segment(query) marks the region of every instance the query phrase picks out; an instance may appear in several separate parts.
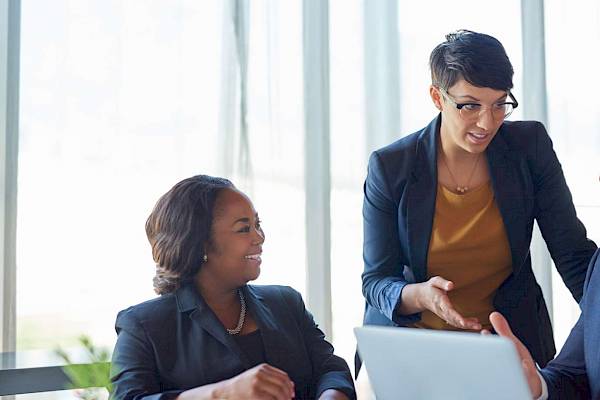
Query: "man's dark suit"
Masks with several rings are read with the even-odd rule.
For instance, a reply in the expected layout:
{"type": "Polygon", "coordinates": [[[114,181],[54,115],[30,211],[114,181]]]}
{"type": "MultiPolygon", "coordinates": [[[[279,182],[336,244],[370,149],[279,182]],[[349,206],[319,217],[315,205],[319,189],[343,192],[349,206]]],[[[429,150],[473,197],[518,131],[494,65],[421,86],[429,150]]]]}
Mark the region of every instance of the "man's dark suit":
{"type": "Polygon", "coordinates": [[[578,321],[569,336],[557,358],[549,363],[547,367],[541,371],[548,386],[549,399],[600,399],[600,250],[595,253],[589,268],[584,288],[584,295],[580,304],[582,312],[578,321]]]}
{"type": "MultiPolygon", "coordinates": [[[[174,399],[184,390],[228,379],[252,367],[243,353],[193,286],[189,283],[177,291],[129,308],[119,313],[116,324],[118,338],[113,357],[113,399],[174,399]]],[[[353,382],[347,365],[344,360],[334,355],[332,346],[324,340],[324,336],[305,307],[300,294],[288,287],[278,286],[244,286],[244,292],[248,309],[259,327],[264,345],[266,362],[287,372],[295,385],[296,399],[313,399],[327,389],[336,389],[344,392],[351,398],[355,398],[353,382]]]]}
{"type": "MultiPolygon", "coordinates": [[[[588,263],[597,246],[586,238],[586,230],[576,216],[571,196],[550,139],[542,123],[531,121],[517,122],[504,122],[486,150],[486,154],[495,198],[503,220],[511,251],[513,271],[510,277],[500,286],[494,299],[494,307],[505,315],[515,333],[528,348],[539,365],[544,366],[555,354],[552,329],[543,296],[532,271],[529,249],[534,219],[537,221],[560,275],[576,300],[580,300],[588,263]]],[[[404,316],[397,313],[402,290],[406,284],[427,281],[427,257],[435,210],[437,179],[437,141],[441,120],[440,115],[425,128],[374,152],[370,158],[363,207],[364,235],[364,256],[363,293],[366,299],[364,324],[402,326],[418,321],[421,314],[404,316]]]]}

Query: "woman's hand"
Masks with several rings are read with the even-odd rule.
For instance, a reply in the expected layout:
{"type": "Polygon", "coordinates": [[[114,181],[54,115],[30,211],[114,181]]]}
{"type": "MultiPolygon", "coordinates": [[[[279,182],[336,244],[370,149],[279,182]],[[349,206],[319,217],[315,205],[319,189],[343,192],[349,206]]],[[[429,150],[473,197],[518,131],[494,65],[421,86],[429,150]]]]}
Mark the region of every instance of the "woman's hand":
{"type": "Polygon", "coordinates": [[[179,395],[177,400],[231,399],[232,400],[244,399],[253,400],[288,400],[294,398],[294,383],[291,381],[286,372],[267,364],[261,364],[232,378],[216,383],[195,388],[184,392],[179,395]]]}
{"type": "Polygon", "coordinates": [[[294,385],[288,376],[286,372],[264,363],[246,371],[228,380],[224,397],[217,396],[217,398],[234,399],[252,399],[260,400],[265,399],[288,400],[294,397],[294,385]]]}
{"type": "Polygon", "coordinates": [[[343,392],[333,389],[329,389],[325,391],[319,396],[319,400],[349,400],[349,399],[343,392]]]}
{"type": "MultiPolygon", "coordinates": [[[[540,398],[542,391],[542,384],[536,369],[535,363],[529,351],[517,337],[513,333],[506,319],[498,312],[494,312],[490,314],[489,319],[495,331],[501,336],[509,339],[514,343],[521,361],[522,366],[530,388],[533,398],[540,398]]],[[[490,333],[487,331],[482,331],[483,334],[490,333]]]]}
{"type": "Polygon", "coordinates": [[[447,292],[451,291],[454,287],[454,283],[439,276],[436,276],[423,283],[411,284],[405,286],[402,292],[402,299],[400,308],[400,312],[405,315],[428,310],[434,313],[448,324],[461,329],[480,330],[481,324],[477,318],[468,318],[464,317],[456,311],[449,299],[447,292]]]}

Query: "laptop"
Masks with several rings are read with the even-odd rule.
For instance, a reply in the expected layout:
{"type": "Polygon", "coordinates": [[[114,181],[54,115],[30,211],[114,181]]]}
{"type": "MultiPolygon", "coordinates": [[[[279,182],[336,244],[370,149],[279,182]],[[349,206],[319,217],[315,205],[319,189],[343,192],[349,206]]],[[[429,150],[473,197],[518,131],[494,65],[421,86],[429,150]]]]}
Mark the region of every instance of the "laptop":
{"type": "Polygon", "coordinates": [[[367,326],[354,328],[358,344],[358,350],[366,369],[377,400],[419,399],[432,400],[436,399],[479,400],[531,400],[531,394],[516,350],[510,340],[494,335],[481,335],[476,333],[436,331],[423,329],[367,326]]]}

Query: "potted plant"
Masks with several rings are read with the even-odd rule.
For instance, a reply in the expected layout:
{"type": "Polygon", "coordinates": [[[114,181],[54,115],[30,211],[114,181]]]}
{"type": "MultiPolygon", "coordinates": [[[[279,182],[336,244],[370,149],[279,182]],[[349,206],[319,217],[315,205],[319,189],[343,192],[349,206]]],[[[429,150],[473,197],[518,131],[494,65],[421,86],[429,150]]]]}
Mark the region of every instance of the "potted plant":
{"type": "Polygon", "coordinates": [[[78,339],[86,353],[89,363],[85,364],[74,363],[66,351],[61,348],[56,349],[56,353],[66,364],[63,370],[72,383],[66,389],[76,389],[76,396],[83,400],[103,400],[107,398],[112,386],[110,380],[110,352],[106,349],[96,347],[88,336],[82,335],[78,339]]]}

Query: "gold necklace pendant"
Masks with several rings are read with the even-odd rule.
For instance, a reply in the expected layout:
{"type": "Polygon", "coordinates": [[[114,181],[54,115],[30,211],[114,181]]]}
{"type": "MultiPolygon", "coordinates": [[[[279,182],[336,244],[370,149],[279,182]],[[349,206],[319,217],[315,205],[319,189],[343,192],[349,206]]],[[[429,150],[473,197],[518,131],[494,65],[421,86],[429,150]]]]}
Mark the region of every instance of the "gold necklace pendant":
{"type": "Polygon", "coordinates": [[[442,156],[441,158],[442,162],[446,168],[453,182],[456,186],[456,192],[460,194],[465,194],[469,189],[468,185],[471,183],[473,176],[479,162],[480,157],[481,159],[481,154],[478,154],[477,158],[475,162],[467,183],[467,186],[462,186],[458,185],[457,181],[454,176],[448,165],[442,151],[442,156]]]}

